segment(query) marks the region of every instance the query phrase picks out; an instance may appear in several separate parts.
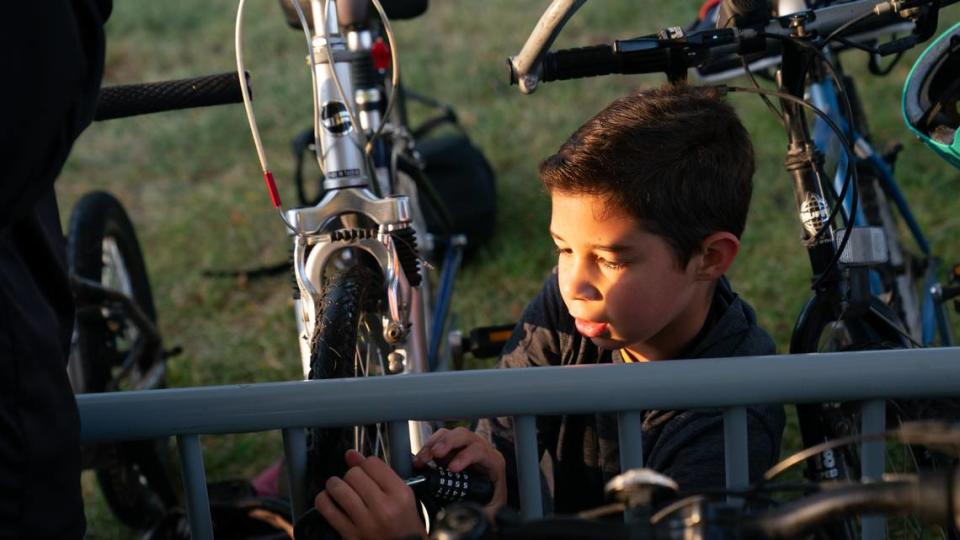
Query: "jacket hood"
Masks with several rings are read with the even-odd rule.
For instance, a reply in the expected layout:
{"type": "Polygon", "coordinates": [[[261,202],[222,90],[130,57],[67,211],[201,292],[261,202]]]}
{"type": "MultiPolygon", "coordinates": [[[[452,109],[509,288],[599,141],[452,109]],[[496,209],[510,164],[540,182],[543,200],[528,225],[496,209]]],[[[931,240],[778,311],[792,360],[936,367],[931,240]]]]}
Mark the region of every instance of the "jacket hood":
{"type": "Polygon", "coordinates": [[[775,354],[775,346],[769,334],[757,325],[755,311],[733,291],[726,276],[718,281],[706,330],[702,331],[680,357],[685,358],[700,358],[775,354]]]}

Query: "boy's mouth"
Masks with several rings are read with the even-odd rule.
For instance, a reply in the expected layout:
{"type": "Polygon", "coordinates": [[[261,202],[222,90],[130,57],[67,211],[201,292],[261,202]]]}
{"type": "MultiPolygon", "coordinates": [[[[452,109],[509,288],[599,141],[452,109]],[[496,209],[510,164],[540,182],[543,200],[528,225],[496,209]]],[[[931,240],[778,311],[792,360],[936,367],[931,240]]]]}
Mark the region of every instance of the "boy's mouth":
{"type": "Polygon", "coordinates": [[[575,318],[575,325],[578,331],[579,332],[586,337],[591,338],[599,337],[607,332],[608,328],[608,323],[602,322],[596,322],[588,321],[583,319],[575,318]]]}

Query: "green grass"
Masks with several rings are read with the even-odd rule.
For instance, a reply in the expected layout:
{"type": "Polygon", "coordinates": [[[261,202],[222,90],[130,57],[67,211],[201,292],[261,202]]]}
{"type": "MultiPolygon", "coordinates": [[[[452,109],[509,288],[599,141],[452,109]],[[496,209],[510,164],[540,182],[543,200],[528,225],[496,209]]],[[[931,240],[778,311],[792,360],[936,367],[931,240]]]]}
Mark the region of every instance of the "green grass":
{"type": "MultiPolygon", "coordinates": [[[[300,372],[288,277],[251,281],[203,278],[203,270],[244,268],[286,260],[291,242],[269,204],[240,106],[155,115],[92,125],[79,140],[57,185],[64,221],[77,197],[94,188],[116,193],[130,213],[144,248],[162,330],[168,345],[181,344],[185,352],[169,362],[169,385],[186,386],[294,380],[300,372]]],[[[453,105],[474,141],[484,150],[497,173],[499,205],[496,236],[460,274],[453,304],[454,318],[462,328],[515,321],[555,261],[546,229],[550,210],[535,173],[538,161],[556,150],[575,128],[617,96],[660,82],[662,77],[613,77],[544,85],[530,97],[507,85],[504,59],[518,50],[547,2],[436,0],[422,19],[395,23],[403,76],[408,87],[453,105]]],[[[784,139],[779,126],[755,96],[731,97],[753,137],[758,157],[753,204],[741,255],[729,275],[737,291],[757,308],[761,324],[773,334],[781,352],[785,351],[793,322],[808,293],[809,269],[794,211],[791,184],[783,169],[784,139]]],[[[118,2],[107,28],[108,43],[105,85],[167,79],[232,70],[235,1],[211,0],[204,2],[118,2]]],[[[292,136],[308,126],[311,102],[302,34],[288,29],[276,1],[248,2],[245,51],[254,86],[255,108],[270,162],[287,204],[295,200],[288,143],[292,136]]],[[[898,115],[900,86],[911,62],[901,62],[886,79],[866,75],[865,57],[849,57],[845,65],[864,82],[860,86],[876,141],[898,139],[906,144],[898,168],[917,217],[947,261],[960,260],[957,238],[960,222],[953,198],[960,174],[932,156],[905,129],[898,115]]],[[[668,25],[685,24],[697,12],[698,0],[627,2],[593,0],[575,16],[555,46],[578,46],[650,33],[668,25]]],[[[248,476],[280,453],[279,437],[267,436],[204,437],[207,473],[214,479],[248,476]]],[[[92,538],[126,538],[130,534],[112,522],[89,477],[84,482],[92,538]]],[[[787,448],[797,447],[796,429],[789,428],[787,448]]],[[[952,7],[942,19],[955,21],[960,11],[952,7]]]]}

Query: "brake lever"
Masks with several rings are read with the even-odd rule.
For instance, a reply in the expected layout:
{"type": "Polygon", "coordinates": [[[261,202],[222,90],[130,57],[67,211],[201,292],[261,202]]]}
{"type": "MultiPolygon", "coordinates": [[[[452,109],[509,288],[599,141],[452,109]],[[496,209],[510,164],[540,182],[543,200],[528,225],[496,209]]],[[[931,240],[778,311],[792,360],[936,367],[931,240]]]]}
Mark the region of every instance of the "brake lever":
{"type": "Polygon", "coordinates": [[[544,54],[548,51],[566,23],[579,8],[584,4],[587,0],[554,0],[543,14],[520,51],[516,56],[507,59],[511,84],[516,83],[523,94],[530,94],[536,89],[540,79],[541,62],[544,54]]]}

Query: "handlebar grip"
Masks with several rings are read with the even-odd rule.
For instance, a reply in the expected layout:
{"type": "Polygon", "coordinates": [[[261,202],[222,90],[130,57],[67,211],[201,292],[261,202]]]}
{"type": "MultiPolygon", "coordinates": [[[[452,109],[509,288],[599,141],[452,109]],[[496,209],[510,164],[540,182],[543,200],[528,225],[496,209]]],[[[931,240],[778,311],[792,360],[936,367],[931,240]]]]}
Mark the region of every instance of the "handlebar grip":
{"type": "MultiPolygon", "coordinates": [[[[220,74],[187,79],[106,87],[101,89],[97,103],[94,120],[105,120],[173,110],[242,102],[242,93],[237,72],[229,72],[220,74]]],[[[249,85],[249,74],[244,82],[249,85]]]]}
{"type": "Polygon", "coordinates": [[[618,56],[612,44],[606,44],[579,48],[566,49],[545,53],[542,62],[542,72],[540,80],[544,82],[573,79],[619,73],[620,64],[618,56]]]}
{"type": "MultiPolygon", "coordinates": [[[[544,82],[616,74],[664,73],[673,68],[677,60],[673,56],[669,47],[663,45],[657,37],[643,37],[635,39],[615,41],[615,43],[571,49],[565,49],[547,53],[542,60],[542,71],[540,80],[544,82]]],[[[686,67],[681,57],[679,66],[686,67]]]]}

